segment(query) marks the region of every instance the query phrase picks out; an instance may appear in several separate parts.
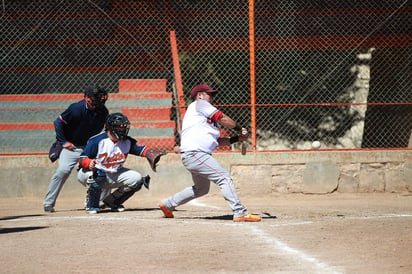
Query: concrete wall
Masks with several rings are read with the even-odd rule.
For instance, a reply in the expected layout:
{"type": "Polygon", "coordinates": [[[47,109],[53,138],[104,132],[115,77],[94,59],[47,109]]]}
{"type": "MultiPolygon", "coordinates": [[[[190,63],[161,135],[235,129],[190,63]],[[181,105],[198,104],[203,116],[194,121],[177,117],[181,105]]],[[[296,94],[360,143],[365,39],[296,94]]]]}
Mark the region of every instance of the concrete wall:
{"type": "Polygon", "coordinates": [[[336,191],[349,193],[362,192],[412,192],[412,150],[406,150],[338,151],[314,151],[268,153],[260,153],[256,155],[250,155],[248,159],[244,159],[231,165],[231,173],[240,191],[257,194],[264,193],[297,193],[318,194],[331,193],[336,191]]]}
{"type": "MultiPolygon", "coordinates": [[[[289,193],[298,193],[319,194],[335,192],[412,192],[412,150],[382,150],[360,151],[353,150],[341,151],[319,151],[309,150],[307,151],[250,153],[244,156],[237,153],[215,153],[215,158],[230,171],[240,194],[289,193]]],[[[39,156],[0,156],[0,197],[23,197],[28,196],[41,197],[46,193],[49,181],[57,166],[57,162],[52,164],[44,154],[39,156]]],[[[152,172],[145,158],[130,156],[126,166],[137,170],[144,175],[149,174],[152,178],[150,192],[143,189],[144,195],[169,195],[191,184],[191,176],[182,166],[179,154],[169,154],[161,159],[157,173],[152,172]]],[[[61,195],[68,196],[82,196],[86,193],[84,187],[77,182],[74,170],[65,185],[61,195]]],[[[213,186],[211,192],[218,192],[217,187],[213,186]]]]}

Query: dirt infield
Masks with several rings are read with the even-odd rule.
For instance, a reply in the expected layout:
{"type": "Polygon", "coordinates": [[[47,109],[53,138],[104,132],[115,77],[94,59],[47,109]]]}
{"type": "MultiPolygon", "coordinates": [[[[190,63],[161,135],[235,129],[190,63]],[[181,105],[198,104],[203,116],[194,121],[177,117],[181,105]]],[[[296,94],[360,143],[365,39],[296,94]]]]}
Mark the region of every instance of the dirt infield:
{"type": "Polygon", "coordinates": [[[262,197],[241,196],[242,200],[248,207],[250,211],[264,217],[261,223],[234,223],[228,206],[220,195],[209,195],[177,209],[174,219],[164,219],[156,203],[161,198],[137,194],[125,204],[127,210],[122,213],[103,212],[97,215],[87,215],[81,208],[83,203],[82,198],[61,198],[58,202],[56,213],[47,214],[42,211],[42,200],[38,198],[0,198],[0,235],[2,251],[0,262],[3,273],[220,273],[412,273],[412,195],[388,194],[274,195],[262,197]]]}

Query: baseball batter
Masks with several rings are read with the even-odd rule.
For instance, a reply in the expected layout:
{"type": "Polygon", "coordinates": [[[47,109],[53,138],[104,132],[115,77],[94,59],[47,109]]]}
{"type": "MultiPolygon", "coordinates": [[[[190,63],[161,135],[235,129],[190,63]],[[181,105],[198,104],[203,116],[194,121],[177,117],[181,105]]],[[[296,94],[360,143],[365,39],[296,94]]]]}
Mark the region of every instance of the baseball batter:
{"type": "Polygon", "coordinates": [[[191,91],[191,97],[194,101],[189,106],[184,117],[182,128],[182,133],[180,151],[183,164],[188,171],[191,172],[194,185],[186,188],[172,196],[159,202],[159,206],[163,212],[166,218],[173,218],[173,210],[177,207],[199,197],[203,196],[209,192],[211,181],[218,185],[224,198],[233,212],[233,221],[238,222],[259,222],[261,218],[248,212],[247,208],[241,203],[230,175],[211,155],[218,145],[228,145],[240,141],[246,140],[248,136],[242,134],[228,138],[220,138],[219,124],[227,128],[232,128],[239,132],[248,131],[236,123],[229,117],[212,105],[213,98],[217,92],[206,85],[197,85],[191,91]]]}
{"type": "Polygon", "coordinates": [[[156,171],[156,164],[165,153],[159,150],[150,149],[144,145],[137,144],[136,140],[128,135],[130,127],[130,123],[127,117],[121,113],[113,113],[108,116],[105,127],[105,131],[89,139],[86,146],[79,159],[78,180],[88,187],[88,196],[86,208],[87,213],[97,213],[100,211],[99,206],[99,201],[102,189],[107,189],[118,188],[102,201],[114,211],[120,212],[124,210],[123,203],[128,199],[144,185],[148,188],[148,176],[144,177],[136,171],[123,167],[128,155],[131,154],[147,158],[153,170],[156,171]]]}

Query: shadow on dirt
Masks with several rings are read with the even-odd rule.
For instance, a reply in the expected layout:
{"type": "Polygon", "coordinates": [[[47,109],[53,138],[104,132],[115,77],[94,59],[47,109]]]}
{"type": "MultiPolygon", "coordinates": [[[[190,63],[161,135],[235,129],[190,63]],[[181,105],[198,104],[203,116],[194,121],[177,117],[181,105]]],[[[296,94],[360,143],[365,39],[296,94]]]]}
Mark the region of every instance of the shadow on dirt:
{"type": "Polygon", "coordinates": [[[31,215],[26,215],[14,216],[10,216],[2,217],[1,216],[0,221],[9,220],[17,219],[21,218],[32,217],[39,217],[44,215],[38,214],[33,214],[31,215]]]}
{"type": "Polygon", "coordinates": [[[157,207],[153,208],[127,208],[127,206],[125,210],[128,211],[160,211],[160,208],[157,207]]]}
{"type": "Polygon", "coordinates": [[[270,215],[272,214],[265,212],[261,212],[265,215],[260,217],[263,219],[276,219],[278,218],[274,215],[270,215]]]}
{"type": "Polygon", "coordinates": [[[24,227],[6,228],[1,228],[0,230],[0,234],[14,233],[19,232],[23,232],[28,231],[41,229],[48,228],[48,226],[30,226],[28,227],[24,227]]]}
{"type": "MultiPolygon", "coordinates": [[[[138,211],[136,212],[151,211],[158,211],[161,209],[159,208],[127,208],[126,206],[125,211],[129,212],[138,211]]],[[[101,209],[101,212],[100,210],[99,214],[104,213],[112,213],[114,212],[109,209],[111,208],[103,208],[105,209],[101,209]]],[[[66,210],[67,211],[85,211],[85,209],[83,207],[82,209],[78,209],[66,210]]],[[[60,212],[64,212],[64,210],[62,211],[58,211],[60,212]]]]}
{"type": "Polygon", "coordinates": [[[223,215],[221,216],[202,217],[197,218],[199,219],[203,219],[216,220],[231,220],[233,219],[233,215],[223,215]]]}

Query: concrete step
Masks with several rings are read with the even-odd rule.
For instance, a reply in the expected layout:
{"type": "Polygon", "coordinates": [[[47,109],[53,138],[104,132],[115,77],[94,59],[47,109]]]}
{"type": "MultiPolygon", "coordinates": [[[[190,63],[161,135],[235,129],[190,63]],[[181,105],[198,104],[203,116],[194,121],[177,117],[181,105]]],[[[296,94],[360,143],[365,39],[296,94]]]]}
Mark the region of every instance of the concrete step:
{"type": "MultiPolygon", "coordinates": [[[[70,104],[81,100],[84,98],[83,94],[43,94],[39,95],[28,94],[24,95],[0,95],[0,108],[5,110],[12,109],[39,108],[47,108],[51,109],[58,108],[65,108],[70,104]]],[[[126,103],[126,106],[133,104],[133,106],[151,106],[166,105],[171,106],[172,95],[171,93],[157,92],[140,92],[138,93],[124,93],[126,94],[113,93],[109,94],[109,98],[106,103],[107,107],[122,106],[126,103]]]]}
{"type": "MultiPolygon", "coordinates": [[[[51,129],[43,129],[39,130],[8,130],[0,131],[0,153],[16,153],[33,152],[46,153],[55,139],[55,131],[51,129]]],[[[129,135],[136,139],[138,139],[139,143],[143,143],[153,147],[170,151],[172,150],[175,142],[174,135],[174,129],[170,128],[165,129],[153,128],[131,128],[129,135]]]]}
{"type": "MultiPolygon", "coordinates": [[[[53,123],[0,123],[0,131],[21,130],[54,130],[54,126],[53,123]]],[[[175,122],[173,121],[159,121],[155,121],[133,122],[131,122],[131,128],[175,128],[175,122]]]]}
{"type": "MultiPolygon", "coordinates": [[[[83,99],[83,93],[74,94],[28,94],[0,95],[0,153],[48,152],[49,147],[55,138],[55,134],[53,122],[70,104],[83,99]]],[[[166,79],[120,79],[119,84],[119,93],[110,93],[106,104],[110,113],[121,112],[127,115],[132,124],[129,135],[135,138],[142,140],[151,146],[167,150],[172,150],[175,144],[175,121],[171,120],[172,106],[172,94],[166,91],[166,79]]]]}
{"type": "MultiPolygon", "coordinates": [[[[43,138],[39,139],[35,138],[25,138],[19,142],[15,140],[6,139],[4,145],[0,146],[0,156],[5,155],[13,155],[33,153],[38,154],[47,154],[51,145],[54,141],[54,137],[52,138],[43,138]],[[22,141],[26,142],[30,142],[31,146],[22,146],[21,143],[22,141]]],[[[138,138],[138,143],[148,146],[150,148],[154,148],[166,151],[167,152],[172,152],[175,145],[175,141],[174,137],[164,137],[162,136],[158,137],[146,137],[138,138]]],[[[0,141],[3,142],[4,141],[0,134],[0,141]]]]}
{"type": "MultiPolygon", "coordinates": [[[[0,109],[0,124],[5,123],[52,123],[66,108],[48,109],[34,108],[32,109],[0,109]]],[[[171,114],[171,108],[167,106],[159,106],[157,107],[146,107],[142,108],[134,107],[109,107],[110,113],[117,112],[121,112],[127,116],[130,121],[163,121],[170,120],[171,114]]]]}

